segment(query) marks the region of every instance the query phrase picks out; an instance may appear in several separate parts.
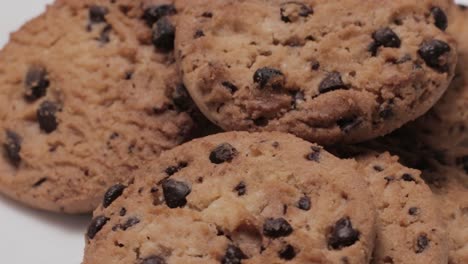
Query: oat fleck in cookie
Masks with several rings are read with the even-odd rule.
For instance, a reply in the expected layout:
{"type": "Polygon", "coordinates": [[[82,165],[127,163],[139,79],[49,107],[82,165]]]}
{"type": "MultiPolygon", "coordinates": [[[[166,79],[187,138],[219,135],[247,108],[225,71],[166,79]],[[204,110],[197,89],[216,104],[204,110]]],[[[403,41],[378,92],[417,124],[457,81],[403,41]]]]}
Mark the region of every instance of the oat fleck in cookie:
{"type": "MultiPolygon", "coordinates": [[[[184,141],[192,126],[192,119],[188,114],[190,101],[184,87],[178,79],[172,51],[174,37],[172,32],[175,7],[171,1],[150,1],[58,0],[42,15],[24,25],[20,30],[13,34],[10,42],[0,53],[0,192],[36,208],[71,213],[89,212],[95,208],[104,192],[110,185],[127,180],[126,176],[143,162],[157,157],[161,151],[175,146],[184,141]]],[[[102,219],[96,222],[96,231],[106,222],[102,219]]],[[[109,201],[121,190],[117,189],[107,197],[109,201]]]]}
{"type": "Polygon", "coordinates": [[[124,187],[120,186],[110,188],[101,205],[94,213],[94,218],[88,229],[84,264],[99,263],[322,263],[369,263],[375,239],[374,211],[367,186],[354,161],[339,159],[317,146],[290,135],[278,133],[264,133],[230,132],[192,141],[162,154],[160,158],[135,173],[135,181],[124,187]],[[310,160],[311,152],[315,158],[310,160]]]}
{"type": "Polygon", "coordinates": [[[181,22],[176,38],[176,53],[182,69],[184,81],[194,100],[206,116],[225,130],[278,131],[288,132],[308,140],[324,144],[359,142],[389,133],[423,114],[440,98],[452,79],[457,59],[456,45],[451,37],[445,32],[449,19],[447,15],[447,1],[430,0],[414,1],[370,1],[348,0],[339,2],[323,0],[287,1],[177,0],[181,22]]]}

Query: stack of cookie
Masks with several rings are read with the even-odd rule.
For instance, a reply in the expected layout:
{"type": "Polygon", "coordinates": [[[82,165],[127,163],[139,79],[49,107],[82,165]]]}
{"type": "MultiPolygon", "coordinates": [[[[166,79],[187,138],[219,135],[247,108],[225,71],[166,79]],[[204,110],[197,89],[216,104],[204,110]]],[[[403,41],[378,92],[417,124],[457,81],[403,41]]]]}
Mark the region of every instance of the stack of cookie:
{"type": "Polygon", "coordinates": [[[176,263],[387,263],[468,263],[468,71],[463,68],[468,62],[468,13],[447,0],[392,1],[324,0],[285,1],[275,0],[57,0],[42,15],[23,26],[0,53],[0,141],[3,147],[0,159],[0,192],[35,208],[71,214],[95,212],[87,232],[84,264],[103,263],[169,264],[176,263]]]}

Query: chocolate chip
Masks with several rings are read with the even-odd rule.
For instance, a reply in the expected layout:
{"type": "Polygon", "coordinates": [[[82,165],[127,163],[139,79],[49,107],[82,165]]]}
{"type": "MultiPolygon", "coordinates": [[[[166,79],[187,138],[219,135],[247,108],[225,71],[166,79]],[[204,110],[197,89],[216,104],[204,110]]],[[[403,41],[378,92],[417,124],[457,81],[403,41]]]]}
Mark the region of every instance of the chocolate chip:
{"type": "Polygon", "coordinates": [[[416,253],[418,254],[423,252],[429,245],[430,241],[427,236],[426,234],[423,234],[419,235],[416,241],[416,245],[415,252],[416,253]]]}
{"type": "Polygon", "coordinates": [[[265,88],[270,87],[274,89],[280,89],[284,87],[285,83],[285,77],[283,73],[279,70],[273,68],[265,67],[264,67],[259,69],[255,72],[253,77],[253,81],[258,84],[261,89],[265,88]]]}
{"type": "Polygon", "coordinates": [[[130,217],[124,224],[120,225],[120,228],[124,231],[125,231],[130,228],[140,223],[140,219],[139,219],[136,217],[130,217]]]}
{"type": "Polygon", "coordinates": [[[310,197],[306,196],[304,196],[300,198],[297,205],[298,208],[305,211],[309,211],[311,208],[311,201],[310,197]]]}
{"type": "Polygon", "coordinates": [[[253,120],[254,124],[258,127],[265,127],[269,124],[269,120],[267,118],[263,117],[259,117],[259,118],[253,120]]]}
{"type": "Polygon", "coordinates": [[[178,162],[180,163],[176,166],[171,166],[165,169],[165,173],[169,176],[171,176],[178,172],[182,169],[187,167],[188,165],[188,163],[186,162],[178,162]]]}
{"type": "Polygon", "coordinates": [[[312,152],[306,155],[306,159],[312,161],[319,162],[320,160],[321,148],[314,146],[311,147],[312,152]]]}
{"type": "Polygon", "coordinates": [[[313,14],[314,13],[313,9],[306,5],[302,3],[291,1],[292,2],[288,2],[281,5],[280,10],[281,20],[286,23],[296,22],[299,17],[308,17],[308,16],[313,14]]]}
{"type": "Polygon", "coordinates": [[[29,101],[34,101],[46,95],[46,91],[50,84],[47,72],[45,68],[41,66],[31,66],[25,76],[25,98],[29,101]]]}
{"type": "Polygon", "coordinates": [[[106,208],[111,205],[114,201],[122,195],[124,190],[127,187],[121,184],[116,184],[108,189],[105,194],[104,196],[103,203],[103,207],[106,208]]]}
{"type": "Polygon", "coordinates": [[[21,161],[20,150],[21,152],[22,139],[18,134],[12,131],[8,130],[6,132],[6,140],[3,146],[6,153],[6,156],[10,162],[10,163],[16,167],[18,167],[21,161]]]}
{"type": "Polygon", "coordinates": [[[211,12],[204,12],[203,14],[202,12],[202,17],[208,18],[212,18],[213,17],[213,13],[211,12]]]}
{"type": "Polygon", "coordinates": [[[166,262],[164,258],[157,256],[149,256],[141,261],[140,264],[166,264],[166,262]]]}
{"type": "Polygon", "coordinates": [[[445,72],[449,70],[447,62],[441,57],[445,54],[451,52],[451,47],[446,43],[442,41],[433,39],[433,40],[424,41],[421,45],[418,51],[419,56],[423,59],[428,66],[436,70],[441,72],[445,72]]]}
{"type": "Polygon", "coordinates": [[[386,28],[382,28],[376,31],[372,34],[372,39],[373,37],[374,41],[370,46],[369,51],[373,54],[371,55],[376,56],[379,47],[384,46],[382,47],[393,48],[399,48],[401,45],[401,41],[397,34],[391,29],[387,27],[386,28]]]}
{"type": "Polygon", "coordinates": [[[238,92],[238,87],[232,83],[228,81],[224,81],[223,83],[222,81],[222,85],[232,94],[234,94],[237,90],[238,92]]]}
{"type": "Polygon", "coordinates": [[[222,264],[241,264],[242,260],[248,258],[242,251],[241,249],[233,245],[229,245],[224,256],[221,261],[222,264]]]}
{"type": "Polygon", "coordinates": [[[337,124],[344,133],[348,133],[353,129],[358,126],[362,123],[362,120],[360,118],[356,117],[347,117],[349,118],[344,118],[337,121],[337,124]]]}
{"type": "Polygon", "coordinates": [[[417,181],[413,178],[413,176],[407,173],[403,174],[401,178],[405,181],[412,182],[410,181],[415,182],[417,181]]]}
{"type": "Polygon", "coordinates": [[[164,198],[167,205],[170,208],[184,207],[185,206],[187,202],[186,197],[191,193],[191,189],[189,185],[188,185],[184,182],[169,179],[164,181],[163,181],[162,185],[164,198]]]}
{"type": "Polygon", "coordinates": [[[312,70],[316,71],[320,69],[320,63],[318,61],[314,61],[313,63],[312,61],[311,68],[312,70]]]}
{"type": "Polygon", "coordinates": [[[178,84],[175,89],[172,95],[174,105],[182,111],[186,111],[190,109],[192,107],[193,103],[193,102],[184,84],[178,84]]]}
{"type": "Polygon", "coordinates": [[[105,226],[110,219],[104,216],[98,216],[94,218],[88,228],[87,233],[87,237],[90,239],[94,239],[94,238],[99,231],[105,226]]]}
{"type": "Polygon", "coordinates": [[[93,5],[89,7],[89,19],[91,23],[95,24],[107,22],[105,17],[108,13],[108,9],[106,7],[93,5]]]}
{"type": "Polygon", "coordinates": [[[373,168],[375,171],[380,172],[384,171],[384,168],[379,165],[374,165],[373,168]]]}
{"type": "Polygon", "coordinates": [[[237,155],[238,153],[236,149],[231,145],[227,143],[222,143],[212,150],[209,157],[210,161],[215,164],[221,164],[225,162],[229,162],[233,160],[237,155]]]}
{"type": "Polygon", "coordinates": [[[204,30],[197,30],[194,35],[194,39],[197,39],[205,36],[204,32],[202,31],[204,30]]]}
{"type": "Polygon", "coordinates": [[[31,186],[34,188],[35,188],[39,187],[49,179],[46,177],[40,179],[31,186]]]}
{"type": "Polygon", "coordinates": [[[163,52],[168,52],[173,50],[174,46],[175,32],[175,28],[171,22],[165,17],[164,17],[159,20],[158,20],[153,28],[153,32],[152,39],[153,45],[158,49],[163,52]]]}
{"type": "Polygon", "coordinates": [[[283,218],[268,218],[265,222],[263,226],[263,234],[268,237],[275,238],[283,237],[288,236],[293,232],[293,229],[291,225],[283,218]]]}
{"type": "Polygon", "coordinates": [[[445,13],[441,8],[437,7],[433,7],[431,10],[431,13],[434,18],[436,26],[443,31],[444,31],[447,29],[448,25],[448,21],[447,17],[445,13]]]}
{"type": "Polygon", "coordinates": [[[287,260],[291,260],[295,258],[296,254],[295,250],[293,246],[289,244],[287,244],[284,248],[280,250],[279,254],[278,254],[281,259],[287,260]]]}
{"type": "Polygon", "coordinates": [[[419,208],[415,207],[411,207],[410,209],[409,207],[408,213],[413,216],[419,214],[419,210],[420,212],[419,208]]]}
{"type": "Polygon", "coordinates": [[[58,112],[59,108],[56,103],[55,103],[48,101],[44,101],[39,107],[39,108],[36,113],[38,122],[41,129],[43,131],[47,133],[51,133],[57,129],[58,123],[56,116],[57,111],[58,112]]]}
{"type": "Polygon", "coordinates": [[[337,221],[332,229],[331,233],[329,234],[328,241],[328,245],[330,249],[337,250],[341,249],[345,247],[349,247],[358,241],[360,236],[360,232],[353,228],[351,221],[348,216],[337,221]]]}
{"type": "Polygon", "coordinates": [[[112,30],[112,26],[110,25],[106,25],[102,30],[98,39],[97,40],[102,43],[104,44],[110,42],[110,34],[112,30]]]}
{"type": "Polygon", "coordinates": [[[171,4],[162,4],[164,5],[152,6],[145,9],[142,19],[143,18],[148,26],[151,27],[158,21],[162,18],[166,16],[168,16],[175,15],[177,12],[175,7],[171,4]]]}
{"type": "Polygon", "coordinates": [[[127,209],[125,208],[121,208],[120,213],[119,211],[119,215],[123,217],[124,216],[127,214],[127,209]]]}
{"type": "Polygon", "coordinates": [[[334,71],[327,74],[327,76],[323,79],[319,85],[319,91],[321,94],[340,89],[347,89],[348,87],[343,83],[341,75],[339,72],[334,71]]]}
{"type": "Polygon", "coordinates": [[[246,186],[245,182],[241,181],[233,190],[237,192],[238,196],[242,196],[246,194],[247,190],[247,186],[246,186]]]}

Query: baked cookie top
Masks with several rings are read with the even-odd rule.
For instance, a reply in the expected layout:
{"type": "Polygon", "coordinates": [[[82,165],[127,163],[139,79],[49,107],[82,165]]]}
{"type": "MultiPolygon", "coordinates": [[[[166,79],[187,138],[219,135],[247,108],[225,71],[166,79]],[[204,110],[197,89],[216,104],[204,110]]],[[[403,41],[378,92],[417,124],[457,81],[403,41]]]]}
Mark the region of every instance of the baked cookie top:
{"type": "Polygon", "coordinates": [[[430,263],[448,263],[448,244],[446,228],[443,224],[437,201],[428,185],[422,180],[420,171],[405,167],[398,162],[398,158],[387,153],[377,154],[367,152],[356,157],[361,168],[365,173],[377,212],[377,236],[372,263],[376,264],[403,263],[423,264],[430,263]]]}
{"type": "Polygon", "coordinates": [[[184,81],[194,100],[207,117],[226,130],[270,131],[289,132],[308,140],[323,144],[359,142],[386,134],[425,113],[440,97],[452,79],[457,58],[455,43],[445,31],[447,26],[446,1],[429,0],[415,1],[365,1],[353,0],[331,1],[321,0],[291,1],[177,0],[176,4],[180,10],[180,23],[176,37],[176,55],[182,70],[184,81]]]}
{"type": "Polygon", "coordinates": [[[286,134],[276,133],[262,133],[230,132],[195,140],[163,153],[157,161],[134,173],[135,179],[128,184],[113,186],[106,194],[100,207],[95,211],[93,220],[88,230],[84,264],[93,263],[311,263],[369,263],[375,237],[374,226],[374,210],[367,187],[354,161],[338,159],[318,146],[286,134]]]}
{"type": "Polygon", "coordinates": [[[169,149],[182,142],[191,128],[193,122],[185,110],[188,96],[179,80],[171,49],[169,33],[160,27],[172,27],[171,16],[175,11],[170,1],[151,1],[59,0],[47,8],[45,13],[24,25],[18,32],[12,34],[11,40],[0,54],[0,192],[36,208],[73,213],[88,212],[94,209],[105,190],[114,183],[125,180],[127,175],[144,161],[157,157],[162,150],[169,149]]]}

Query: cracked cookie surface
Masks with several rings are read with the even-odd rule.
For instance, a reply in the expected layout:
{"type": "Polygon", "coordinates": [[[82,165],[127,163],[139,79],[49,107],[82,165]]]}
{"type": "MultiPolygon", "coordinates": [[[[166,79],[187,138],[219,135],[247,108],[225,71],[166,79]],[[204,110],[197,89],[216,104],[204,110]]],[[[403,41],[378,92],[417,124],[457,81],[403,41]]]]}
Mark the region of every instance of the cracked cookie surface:
{"type": "Polygon", "coordinates": [[[94,213],[94,219],[88,229],[84,263],[311,263],[368,263],[372,252],[375,234],[374,229],[374,210],[365,181],[358,172],[358,166],[355,161],[338,159],[318,146],[290,135],[278,133],[264,133],[230,132],[195,140],[163,153],[157,161],[150,163],[148,167],[134,173],[135,179],[123,187],[117,186],[108,190],[102,204],[94,213]]]}
{"type": "Polygon", "coordinates": [[[445,31],[447,24],[446,7],[448,1],[365,1],[349,0],[337,2],[331,1],[256,1],[178,0],[176,4],[180,10],[180,24],[176,35],[176,56],[180,64],[186,86],[203,113],[215,123],[226,130],[271,131],[289,132],[305,139],[322,144],[363,141],[388,133],[425,113],[440,97],[452,79],[456,61],[456,47],[452,39],[445,31]]]}
{"type": "Polygon", "coordinates": [[[183,142],[192,126],[192,120],[186,112],[187,94],[180,83],[169,43],[170,32],[159,29],[155,24],[163,18],[169,29],[174,11],[166,10],[173,5],[170,1],[150,1],[58,0],[42,15],[26,24],[17,32],[12,34],[10,43],[0,52],[0,192],[36,208],[72,213],[89,212],[94,209],[105,190],[114,183],[125,180],[127,175],[144,161],[157,157],[162,150],[168,149],[183,142]]]}

